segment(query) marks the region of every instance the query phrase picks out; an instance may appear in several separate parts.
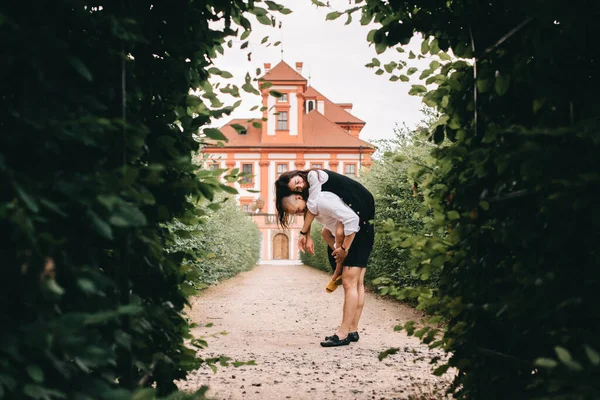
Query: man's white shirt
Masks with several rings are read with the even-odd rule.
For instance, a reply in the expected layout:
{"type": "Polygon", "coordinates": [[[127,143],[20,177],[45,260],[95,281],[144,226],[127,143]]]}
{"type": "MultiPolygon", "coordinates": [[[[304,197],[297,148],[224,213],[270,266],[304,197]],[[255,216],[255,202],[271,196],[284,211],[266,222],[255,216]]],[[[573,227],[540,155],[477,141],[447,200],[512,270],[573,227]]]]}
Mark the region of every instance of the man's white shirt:
{"type": "Polygon", "coordinates": [[[315,215],[315,219],[323,225],[335,236],[337,222],[341,222],[344,226],[344,234],[347,236],[360,230],[358,215],[336,195],[330,192],[322,191],[321,185],[327,181],[329,177],[325,171],[319,170],[309,172],[307,178],[309,185],[309,197],[307,201],[307,207],[309,211],[315,215]]]}

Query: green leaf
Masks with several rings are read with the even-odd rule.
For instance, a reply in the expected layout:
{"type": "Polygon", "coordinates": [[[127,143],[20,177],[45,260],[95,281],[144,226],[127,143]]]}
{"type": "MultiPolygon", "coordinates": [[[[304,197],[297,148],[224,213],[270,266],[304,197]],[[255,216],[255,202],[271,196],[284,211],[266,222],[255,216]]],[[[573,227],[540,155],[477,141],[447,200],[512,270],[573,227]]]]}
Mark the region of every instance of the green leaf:
{"type": "Polygon", "coordinates": [[[439,56],[441,60],[448,61],[452,60],[451,59],[450,55],[449,55],[445,52],[441,52],[437,55],[439,56]]]}
{"type": "Polygon", "coordinates": [[[598,352],[589,346],[588,345],[584,345],[585,352],[592,365],[596,366],[600,365],[600,356],[598,352]]]}
{"type": "Polygon", "coordinates": [[[44,379],[44,375],[43,371],[39,366],[35,365],[30,365],[27,367],[27,371],[29,375],[32,379],[34,381],[37,383],[41,383],[44,379]]]}
{"type": "Polygon", "coordinates": [[[381,54],[385,52],[386,51],[388,47],[386,46],[388,45],[383,42],[379,43],[377,43],[375,48],[377,54],[381,54]]]}
{"type": "Polygon", "coordinates": [[[407,73],[408,76],[412,75],[418,71],[418,69],[416,67],[412,67],[408,69],[406,73],[407,73]]]}
{"type": "Polygon", "coordinates": [[[407,82],[409,81],[409,77],[405,75],[400,75],[399,78],[402,82],[407,82]]]}
{"type": "Polygon", "coordinates": [[[111,226],[107,222],[102,219],[94,212],[90,210],[89,214],[91,218],[92,223],[92,227],[97,234],[102,237],[109,240],[113,240],[113,234],[111,226]]]}
{"type": "Polygon", "coordinates": [[[580,371],[583,369],[581,365],[577,362],[573,360],[571,355],[569,351],[566,349],[560,346],[556,346],[554,349],[559,360],[566,366],[570,369],[578,371],[580,371]]]}
{"type": "Polygon", "coordinates": [[[327,14],[326,19],[327,20],[334,20],[340,17],[343,14],[340,12],[334,11],[327,14]]]}
{"type": "Polygon", "coordinates": [[[36,213],[39,211],[39,207],[33,198],[28,195],[22,188],[21,186],[17,185],[16,184],[15,189],[15,190],[20,198],[30,211],[36,213]]]}
{"type": "Polygon", "coordinates": [[[418,95],[427,92],[427,90],[425,86],[421,85],[412,85],[412,86],[409,92],[409,95],[418,95]]]}
{"type": "Polygon", "coordinates": [[[272,20],[266,15],[257,15],[256,18],[258,22],[264,25],[272,26],[272,20]]]}
{"type": "Polygon", "coordinates": [[[427,54],[429,51],[429,39],[427,38],[423,40],[421,46],[421,53],[423,54],[427,54]]]}
{"type": "Polygon", "coordinates": [[[227,193],[232,194],[238,194],[238,190],[233,187],[223,184],[222,185],[221,183],[220,188],[227,193]]]}
{"type": "Polygon", "coordinates": [[[489,207],[489,203],[486,201],[481,201],[480,200],[479,205],[483,210],[488,211],[490,206],[489,207]]]}
{"type": "Polygon", "coordinates": [[[379,69],[374,73],[377,75],[382,75],[384,72],[384,70],[380,69],[379,69]]]}
{"type": "Polygon", "coordinates": [[[538,367],[552,369],[550,368],[555,368],[558,364],[555,360],[548,358],[539,358],[535,360],[534,365],[538,367]]]}
{"type": "Polygon", "coordinates": [[[69,56],[68,59],[70,65],[84,78],[89,82],[93,81],[93,77],[91,72],[83,62],[78,58],[74,56],[69,56]]]}
{"type": "Polygon", "coordinates": [[[203,130],[203,132],[207,137],[212,139],[215,140],[222,140],[226,142],[228,142],[228,140],[226,136],[218,129],[212,128],[207,128],[203,130]]]}
{"type": "Polygon", "coordinates": [[[397,63],[392,61],[384,66],[385,71],[388,73],[392,73],[397,66],[398,65],[397,63]]]}
{"type": "Polygon", "coordinates": [[[497,94],[501,96],[505,94],[508,91],[510,83],[510,75],[506,74],[499,74],[496,76],[495,85],[495,90],[497,94]]]}
{"type": "Polygon", "coordinates": [[[377,31],[377,29],[372,29],[374,30],[369,31],[367,35],[367,40],[368,42],[373,43],[374,41],[374,37],[377,31]]]}
{"type": "Polygon", "coordinates": [[[267,42],[269,38],[269,36],[265,36],[261,41],[261,44],[263,44],[267,42]]]}
{"type": "Polygon", "coordinates": [[[431,43],[430,44],[430,54],[432,55],[436,55],[440,50],[438,42],[438,39],[433,39],[431,43]]]}
{"type": "Polygon", "coordinates": [[[460,214],[457,211],[453,210],[451,212],[450,210],[447,214],[449,220],[456,220],[460,218],[460,214]]]}

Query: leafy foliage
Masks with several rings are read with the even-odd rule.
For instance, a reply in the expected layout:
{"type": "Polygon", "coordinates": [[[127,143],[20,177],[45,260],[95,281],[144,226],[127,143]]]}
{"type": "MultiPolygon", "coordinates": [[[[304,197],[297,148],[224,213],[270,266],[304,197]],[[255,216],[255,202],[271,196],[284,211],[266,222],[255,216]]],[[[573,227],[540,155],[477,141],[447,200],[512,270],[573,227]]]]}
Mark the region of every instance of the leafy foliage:
{"type": "Polygon", "coordinates": [[[321,234],[323,227],[322,225],[315,221],[311,227],[311,237],[314,241],[315,253],[314,255],[306,252],[300,252],[300,260],[305,264],[324,271],[330,273],[332,272],[328,259],[327,250],[327,246],[321,234]]]}
{"type": "MultiPolygon", "coordinates": [[[[4,276],[0,284],[0,397],[46,399],[64,398],[125,399],[168,395],[176,389],[173,382],[201,364],[195,351],[204,344],[193,340],[187,348],[183,341],[190,338],[190,326],[180,313],[186,304],[184,252],[165,252],[164,247],[176,239],[163,225],[175,217],[183,224],[197,224],[199,212],[193,204],[214,198],[215,193],[234,190],[220,181],[216,171],[197,171],[190,158],[199,147],[198,130],[212,119],[230,113],[234,107],[224,107],[208,80],[213,73],[225,79],[231,74],[210,69],[213,58],[223,53],[227,37],[248,36],[251,26],[249,14],[262,23],[276,24],[269,12],[254,2],[230,1],[174,2],[133,0],[98,4],[85,1],[66,0],[55,2],[3,2],[0,6],[0,45],[3,49],[0,100],[0,212],[1,250],[4,276]]],[[[284,13],[290,11],[272,2],[267,2],[269,9],[284,13]]],[[[240,96],[231,86],[227,95],[240,96]]]]}
{"type": "Polygon", "coordinates": [[[374,161],[370,169],[361,174],[360,181],[374,196],[377,207],[375,220],[376,236],[374,245],[366,275],[366,281],[380,287],[380,293],[393,295],[400,299],[412,302],[419,292],[414,289],[420,287],[436,287],[436,279],[422,273],[418,267],[413,265],[410,250],[399,245],[400,238],[407,234],[424,233],[423,217],[432,218],[427,209],[422,207],[421,200],[416,194],[409,169],[430,164],[429,153],[433,146],[417,138],[415,133],[405,126],[396,127],[395,136],[392,140],[385,140],[377,143],[381,156],[374,161]]]}
{"type": "Polygon", "coordinates": [[[260,256],[261,234],[256,224],[230,199],[226,198],[224,202],[217,208],[215,203],[206,208],[205,215],[201,217],[199,224],[190,226],[174,220],[169,226],[170,232],[174,234],[174,242],[167,251],[187,253],[183,263],[187,278],[186,283],[191,289],[190,294],[206,286],[231,277],[240,272],[251,269],[257,262],[260,256]]]}
{"type": "MultiPolygon", "coordinates": [[[[600,224],[600,213],[595,205],[600,199],[600,137],[597,57],[588,39],[600,33],[598,4],[573,5],[555,1],[540,3],[509,0],[483,3],[471,0],[444,2],[416,1],[411,3],[365,0],[345,13],[361,12],[361,24],[379,24],[367,37],[379,55],[394,46],[405,58],[381,72],[401,70],[426,53],[434,59],[418,77],[425,82],[413,85],[409,93],[423,97],[423,102],[441,112],[428,135],[436,144],[448,139],[452,144],[433,150],[434,168],[413,171],[433,219],[423,219],[425,235],[405,235],[398,244],[410,250],[415,262],[425,271],[440,272],[439,292],[430,300],[422,296],[422,303],[449,320],[442,338],[431,343],[451,353],[449,364],[458,370],[453,389],[456,398],[473,399],[495,398],[578,399],[595,398],[600,390],[598,354],[600,343],[595,328],[600,325],[600,313],[595,296],[599,292],[597,234],[600,224]],[[424,36],[419,55],[404,49],[416,31],[424,36]]],[[[407,82],[418,68],[412,67],[389,80],[407,82]]],[[[366,66],[375,68],[382,63],[376,58],[366,66]]]]}

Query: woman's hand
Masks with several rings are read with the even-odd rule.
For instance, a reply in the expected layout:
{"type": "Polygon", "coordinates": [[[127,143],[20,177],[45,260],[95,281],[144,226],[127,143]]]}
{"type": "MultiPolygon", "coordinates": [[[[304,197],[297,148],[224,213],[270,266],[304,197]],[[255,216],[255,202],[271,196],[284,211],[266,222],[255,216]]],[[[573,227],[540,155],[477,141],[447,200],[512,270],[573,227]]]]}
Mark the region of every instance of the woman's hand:
{"type": "Polygon", "coordinates": [[[347,250],[345,250],[340,247],[338,248],[337,248],[332,252],[332,256],[333,256],[337,263],[343,263],[348,254],[347,250]]]}

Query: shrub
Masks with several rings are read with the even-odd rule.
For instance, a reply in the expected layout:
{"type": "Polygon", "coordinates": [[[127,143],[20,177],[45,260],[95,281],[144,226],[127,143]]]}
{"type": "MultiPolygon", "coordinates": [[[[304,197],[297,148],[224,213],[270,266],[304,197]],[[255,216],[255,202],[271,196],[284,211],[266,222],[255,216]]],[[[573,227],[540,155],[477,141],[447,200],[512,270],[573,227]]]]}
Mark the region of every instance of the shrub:
{"type": "Polygon", "coordinates": [[[246,213],[242,212],[231,198],[227,198],[216,210],[205,208],[205,214],[196,225],[189,226],[176,221],[169,225],[169,230],[175,234],[174,242],[169,248],[169,252],[184,252],[188,255],[183,260],[184,267],[188,274],[188,284],[195,288],[200,288],[206,285],[210,285],[231,277],[240,272],[251,269],[257,262],[260,256],[261,235],[257,226],[246,213]]]}
{"type": "MultiPolygon", "coordinates": [[[[183,291],[182,252],[164,252],[172,234],[160,227],[175,217],[184,224],[195,224],[198,212],[189,201],[212,201],[215,192],[232,191],[211,171],[197,171],[190,158],[200,145],[195,137],[210,120],[231,113],[234,107],[223,107],[208,80],[211,74],[226,75],[210,65],[230,37],[250,32],[250,21],[243,15],[253,13],[261,23],[272,24],[269,13],[251,3],[206,1],[173,3],[162,1],[94,2],[65,0],[52,2],[0,2],[0,44],[2,48],[0,108],[0,248],[4,268],[0,286],[0,397],[15,399],[129,399],[140,389],[140,398],[166,395],[176,390],[174,380],[182,379],[203,361],[183,342],[190,337],[190,327],[181,314],[187,300],[183,291]],[[189,94],[200,87],[202,97],[189,94]]],[[[204,129],[205,136],[219,139],[217,131],[204,129]]],[[[228,87],[229,93],[239,98],[238,87],[228,87]]],[[[244,86],[249,92],[255,90],[248,81],[244,86]]],[[[284,11],[273,2],[269,9],[284,11]]]]}
{"type": "Polygon", "coordinates": [[[311,238],[313,239],[315,247],[315,254],[313,255],[306,252],[300,252],[300,259],[305,264],[332,274],[331,267],[328,260],[327,251],[327,245],[321,235],[322,225],[315,221],[311,227],[311,238]]]}
{"type": "MultiPolygon", "coordinates": [[[[435,339],[435,329],[406,327],[433,347],[442,346],[450,355],[449,365],[459,370],[452,389],[455,397],[465,399],[596,399],[600,390],[600,342],[597,332],[600,316],[597,299],[600,283],[597,233],[600,228],[600,156],[599,99],[596,88],[600,86],[596,55],[585,38],[600,35],[600,26],[596,21],[600,6],[597,2],[583,7],[556,1],[545,2],[542,12],[537,3],[509,0],[484,3],[465,0],[440,4],[427,1],[393,2],[374,0],[348,12],[362,11],[361,23],[375,21],[381,25],[368,34],[378,53],[409,42],[416,31],[423,35],[420,52],[435,58],[419,76],[423,84],[414,84],[409,93],[423,97],[424,102],[442,113],[428,134],[434,143],[452,142],[434,151],[433,169],[414,169],[414,179],[418,182],[431,217],[423,220],[427,234],[398,236],[399,244],[411,250],[410,268],[425,276],[437,270],[440,274],[439,292],[422,291],[420,303],[449,321],[442,338],[435,339]]],[[[409,60],[385,64],[388,74],[408,66],[409,60]]],[[[401,73],[390,80],[410,80],[401,73]]],[[[407,68],[407,75],[415,74],[417,67],[407,68]]],[[[447,365],[439,367],[435,373],[444,373],[447,365]]],[[[376,58],[369,67],[382,65],[376,58]]],[[[417,58],[410,50],[407,60],[417,58]]]]}

